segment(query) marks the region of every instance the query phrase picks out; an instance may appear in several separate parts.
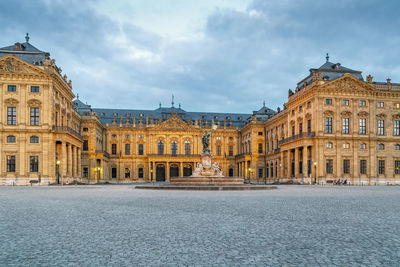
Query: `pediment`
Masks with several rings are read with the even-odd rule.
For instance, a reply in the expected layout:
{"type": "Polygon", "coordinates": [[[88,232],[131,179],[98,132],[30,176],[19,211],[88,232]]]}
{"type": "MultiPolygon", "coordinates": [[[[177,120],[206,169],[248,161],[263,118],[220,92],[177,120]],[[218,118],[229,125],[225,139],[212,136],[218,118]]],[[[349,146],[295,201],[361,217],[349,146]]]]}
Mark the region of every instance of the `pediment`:
{"type": "Polygon", "coordinates": [[[164,121],[158,124],[154,127],[154,129],[161,130],[175,130],[177,131],[181,130],[185,131],[190,130],[195,130],[195,127],[190,124],[186,122],[180,118],[175,114],[174,113],[171,117],[164,121]]]}
{"type": "Polygon", "coordinates": [[[0,58],[0,73],[25,74],[44,74],[44,72],[20,59],[12,55],[9,55],[4,57],[0,58]]]}
{"type": "Polygon", "coordinates": [[[335,80],[330,82],[323,85],[323,88],[330,89],[355,90],[359,90],[374,91],[377,90],[372,86],[371,85],[360,80],[347,73],[341,77],[335,80]]]}

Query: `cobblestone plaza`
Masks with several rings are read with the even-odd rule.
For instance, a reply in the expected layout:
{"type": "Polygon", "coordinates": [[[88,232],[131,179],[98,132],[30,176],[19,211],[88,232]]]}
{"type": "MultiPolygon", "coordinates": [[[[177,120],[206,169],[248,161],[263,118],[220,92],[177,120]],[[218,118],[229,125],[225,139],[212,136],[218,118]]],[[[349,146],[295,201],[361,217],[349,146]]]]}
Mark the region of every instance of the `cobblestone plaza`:
{"type": "Polygon", "coordinates": [[[340,265],[375,265],[398,266],[400,259],[400,208],[399,203],[400,187],[353,187],[279,186],[278,190],[267,191],[215,192],[169,191],[140,191],[129,185],[112,186],[19,187],[0,187],[0,264],[7,266],[29,265],[34,266],[76,265],[143,266],[176,265],[180,266],[195,265],[205,266],[214,265],[222,266],[249,265],[340,265]]]}

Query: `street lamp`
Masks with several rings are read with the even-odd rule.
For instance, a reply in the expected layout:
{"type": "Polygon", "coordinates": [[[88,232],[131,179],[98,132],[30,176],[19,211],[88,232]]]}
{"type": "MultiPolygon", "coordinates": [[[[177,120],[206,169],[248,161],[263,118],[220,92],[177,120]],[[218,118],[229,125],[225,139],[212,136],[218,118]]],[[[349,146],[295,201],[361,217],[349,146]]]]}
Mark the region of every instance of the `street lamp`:
{"type": "Polygon", "coordinates": [[[317,184],[317,170],[316,172],[317,162],[315,161],[312,163],[314,164],[315,172],[315,180],[314,184],[317,184]]]}
{"type": "Polygon", "coordinates": [[[58,185],[60,183],[59,178],[59,170],[60,160],[57,160],[56,163],[56,169],[57,183],[58,185]]]}
{"type": "Polygon", "coordinates": [[[100,178],[100,175],[101,167],[97,167],[97,174],[98,172],[97,178],[98,178],[97,182],[99,182],[100,178]]]}

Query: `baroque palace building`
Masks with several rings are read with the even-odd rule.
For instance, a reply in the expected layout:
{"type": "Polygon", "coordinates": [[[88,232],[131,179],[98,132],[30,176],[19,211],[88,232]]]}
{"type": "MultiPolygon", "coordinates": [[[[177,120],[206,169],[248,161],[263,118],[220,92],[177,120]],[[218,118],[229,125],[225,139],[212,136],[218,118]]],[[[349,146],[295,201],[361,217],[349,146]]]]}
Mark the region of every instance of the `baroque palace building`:
{"type": "Polygon", "coordinates": [[[213,160],[219,162],[224,175],[243,177],[253,182],[281,182],[330,183],[339,179],[355,184],[400,184],[400,84],[392,83],[390,79],[385,82],[374,82],[372,76],[368,75],[365,80],[360,72],[330,62],[328,55],[322,67],[310,69],[310,74],[298,83],[295,91],[289,90],[287,103],[276,111],[263,107],[249,114],[227,113],[191,112],[175,107],[173,99],[170,107],[160,106],[151,110],[94,108],[82,102],[72,91],[72,83],[50,57],[49,53],[41,51],[30,44],[26,35],[26,42],[0,48],[0,184],[26,184],[30,182],[51,183],[69,183],[75,181],[91,183],[127,183],[141,181],[169,181],[170,177],[189,176],[201,159],[201,137],[205,130],[211,132],[211,149],[213,160]]]}

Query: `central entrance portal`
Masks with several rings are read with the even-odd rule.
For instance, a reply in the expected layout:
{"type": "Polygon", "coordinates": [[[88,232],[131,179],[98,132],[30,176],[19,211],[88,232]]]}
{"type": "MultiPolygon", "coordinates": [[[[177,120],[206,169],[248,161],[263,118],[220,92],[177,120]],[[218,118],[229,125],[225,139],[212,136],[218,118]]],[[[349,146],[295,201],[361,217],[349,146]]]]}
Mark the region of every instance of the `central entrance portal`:
{"type": "Polygon", "coordinates": [[[161,164],[160,164],[156,166],[156,181],[165,181],[165,166],[161,164]]]}
{"type": "Polygon", "coordinates": [[[183,176],[191,176],[192,174],[192,166],[190,164],[186,164],[185,166],[184,164],[183,172],[183,176]]]}
{"type": "Polygon", "coordinates": [[[170,177],[178,177],[179,175],[179,168],[177,164],[171,164],[170,167],[170,177]]]}

